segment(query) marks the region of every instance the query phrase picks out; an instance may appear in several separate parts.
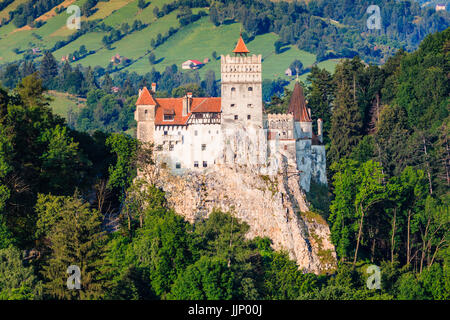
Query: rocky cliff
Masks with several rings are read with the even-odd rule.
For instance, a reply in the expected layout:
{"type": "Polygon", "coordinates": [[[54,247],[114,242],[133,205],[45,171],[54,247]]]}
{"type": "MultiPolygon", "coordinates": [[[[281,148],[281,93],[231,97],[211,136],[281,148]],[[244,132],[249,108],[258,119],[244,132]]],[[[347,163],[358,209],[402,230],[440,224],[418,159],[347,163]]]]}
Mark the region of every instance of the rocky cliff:
{"type": "Polygon", "coordinates": [[[334,247],[330,240],[330,231],[326,221],[317,214],[310,212],[305,197],[298,184],[298,175],[285,172],[270,177],[258,174],[247,167],[232,167],[221,165],[210,171],[199,173],[189,173],[182,176],[174,176],[165,171],[160,171],[157,183],[165,192],[170,205],[188,221],[192,223],[209,215],[214,208],[230,213],[249,224],[250,228],[248,237],[270,237],[274,250],[286,250],[289,254],[305,272],[323,273],[335,269],[336,259],[334,247]]]}

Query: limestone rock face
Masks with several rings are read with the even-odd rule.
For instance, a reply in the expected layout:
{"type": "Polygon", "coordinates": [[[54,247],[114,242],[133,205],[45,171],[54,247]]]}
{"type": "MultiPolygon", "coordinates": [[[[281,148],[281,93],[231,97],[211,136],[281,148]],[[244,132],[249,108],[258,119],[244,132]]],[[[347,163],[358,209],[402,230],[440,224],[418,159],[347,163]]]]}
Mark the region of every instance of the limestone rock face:
{"type": "Polygon", "coordinates": [[[224,165],[219,165],[212,170],[200,173],[187,173],[181,176],[175,176],[166,171],[160,172],[157,184],[166,192],[166,196],[171,207],[188,221],[192,223],[208,216],[214,208],[229,212],[250,226],[247,236],[253,238],[258,236],[271,238],[274,250],[286,250],[304,272],[322,273],[333,270],[336,264],[336,253],[330,239],[330,231],[326,221],[317,214],[310,212],[303,192],[299,187],[297,175],[279,174],[271,177],[258,174],[247,167],[231,167],[224,165]]]}

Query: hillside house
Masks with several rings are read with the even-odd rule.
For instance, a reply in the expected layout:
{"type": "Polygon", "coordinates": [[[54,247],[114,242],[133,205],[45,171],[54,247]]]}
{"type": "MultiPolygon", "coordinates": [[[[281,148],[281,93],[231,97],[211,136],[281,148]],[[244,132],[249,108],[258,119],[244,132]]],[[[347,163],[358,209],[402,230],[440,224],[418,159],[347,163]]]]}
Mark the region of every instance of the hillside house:
{"type": "Polygon", "coordinates": [[[188,60],[182,63],[182,69],[188,69],[193,70],[198,69],[205,64],[200,61],[196,60],[188,60]]]}

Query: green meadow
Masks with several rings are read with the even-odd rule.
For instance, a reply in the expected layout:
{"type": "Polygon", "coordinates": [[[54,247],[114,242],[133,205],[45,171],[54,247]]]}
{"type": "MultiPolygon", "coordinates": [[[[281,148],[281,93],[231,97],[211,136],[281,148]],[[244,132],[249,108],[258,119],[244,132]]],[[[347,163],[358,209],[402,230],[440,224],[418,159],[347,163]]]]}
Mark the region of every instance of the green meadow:
{"type": "Polygon", "coordinates": [[[66,118],[69,110],[71,109],[75,111],[85,106],[85,99],[82,99],[70,94],[54,91],[48,91],[47,94],[52,100],[49,106],[54,112],[62,117],[66,118]]]}
{"type": "MultiPolygon", "coordinates": [[[[242,26],[237,23],[227,24],[216,27],[209,21],[209,17],[205,17],[181,29],[153,51],[149,42],[160,34],[165,35],[171,27],[176,28],[180,27],[177,17],[178,9],[158,19],[154,16],[153,11],[155,7],[161,9],[163,5],[172,2],[172,0],[152,0],[143,10],[137,7],[138,0],[118,0],[106,2],[98,2],[95,13],[88,18],[90,20],[99,19],[106,24],[118,28],[125,22],[131,25],[134,20],[140,20],[149,26],[141,30],[131,33],[111,45],[111,49],[107,49],[101,42],[105,32],[89,32],[63,47],[52,53],[59,62],[62,56],[70,54],[84,45],[88,51],[96,52],[74,63],[86,66],[96,66],[107,67],[113,55],[118,54],[133,60],[131,65],[122,70],[144,74],[154,67],[161,72],[168,66],[175,64],[181,69],[181,64],[188,59],[203,60],[208,57],[210,61],[199,70],[201,77],[209,70],[215,71],[216,78],[220,78],[220,55],[231,54],[239,35],[242,26]],[[154,52],[157,63],[152,66],[148,60],[149,52],[154,52]],[[215,50],[218,59],[214,60],[212,54],[215,50]]],[[[50,48],[59,40],[65,40],[67,36],[74,32],[66,27],[67,13],[63,11],[55,16],[48,18],[45,24],[38,29],[28,28],[16,29],[12,23],[0,27],[0,63],[10,62],[21,59],[24,51],[30,48],[39,47],[43,50],[50,48]],[[14,53],[18,48],[19,54],[14,53]]],[[[282,78],[292,82],[296,77],[287,77],[283,73],[295,59],[300,60],[306,69],[316,62],[316,55],[300,50],[294,46],[285,46],[279,54],[275,54],[274,43],[278,38],[277,34],[271,33],[257,36],[246,44],[252,54],[261,54],[263,61],[263,79],[273,79],[282,78]]],[[[334,70],[337,60],[330,60],[317,64],[330,71],[334,70]]],[[[3,10],[2,14],[17,7],[23,1],[18,0],[3,10]]],[[[86,0],[77,0],[73,4],[82,6],[86,0]]],[[[305,82],[307,74],[302,74],[299,78],[305,82]]],[[[200,10],[209,11],[206,9],[193,9],[194,14],[200,10]]]]}

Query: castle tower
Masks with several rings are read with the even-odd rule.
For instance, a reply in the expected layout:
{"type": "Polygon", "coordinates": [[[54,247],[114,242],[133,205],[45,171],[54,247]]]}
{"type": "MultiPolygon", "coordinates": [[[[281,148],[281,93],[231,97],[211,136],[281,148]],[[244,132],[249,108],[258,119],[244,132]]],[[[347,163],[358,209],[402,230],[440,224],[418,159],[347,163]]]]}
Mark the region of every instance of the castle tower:
{"type": "MultiPolygon", "coordinates": [[[[144,142],[153,142],[154,140],[155,117],[156,111],[156,103],[148,89],[145,87],[141,90],[139,90],[139,95],[138,99],[136,103],[136,110],[134,114],[134,117],[137,122],[137,139],[144,142]]],[[[155,90],[156,86],[152,84],[152,89],[155,90]]]]}
{"type": "Polygon", "coordinates": [[[233,49],[234,56],[221,56],[221,87],[222,121],[222,128],[224,132],[230,129],[239,127],[260,129],[263,125],[262,85],[261,62],[261,55],[255,55],[249,56],[250,51],[247,48],[241,35],[234,50],[233,49]]]}
{"type": "Polygon", "coordinates": [[[307,108],[305,99],[302,88],[298,82],[296,82],[289,104],[288,112],[293,114],[294,120],[294,127],[296,138],[305,139],[312,139],[312,122],[310,112],[307,108]]]}

